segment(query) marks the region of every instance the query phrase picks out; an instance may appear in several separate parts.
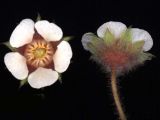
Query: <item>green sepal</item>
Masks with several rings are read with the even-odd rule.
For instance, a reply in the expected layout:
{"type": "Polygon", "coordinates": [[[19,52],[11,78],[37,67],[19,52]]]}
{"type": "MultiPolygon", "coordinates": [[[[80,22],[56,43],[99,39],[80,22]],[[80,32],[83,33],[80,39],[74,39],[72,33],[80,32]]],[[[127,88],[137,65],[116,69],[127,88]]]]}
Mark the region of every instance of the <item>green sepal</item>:
{"type": "Polygon", "coordinates": [[[131,44],[133,44],[133,52],[138,52],[143,50],[143,48],[145,41],[141,40],[142,41],[138,41],[131,44]]]}
{"type": "Polygon", "coordinates": [[[110,45],[114,42],[115,38],[113,34],[108,30],[110,29],[107,29],[105,33],[103,38],[105,43],[107,44],[105,45],[110,45]]]}
{"type": "Polygon", "coordinates": [[[25,78],[25,79],[20,81],[20,83],[19,88],[20,88],[26,84],[28,79],[29,78],[25,78]]]}
{"type": "Polygon", "coordinates": [[[67,42],[73,39],[75,37],[73,36],[65,36],[67,37],[63,37],[62,40],[63,41],[67,41],[67,42]]]}
{"type": "Polygon", "coordinates": [[[138,61],[139,59],[139,63],[143,63],[147,60],[150,60],[155,57],[153,54],[146,52],[141,52],[141,53],[138,58],[139,58],[138,61]]]}
{"type": "Polygon", "coordinates": [[[62,84],[62,74],[59,73],[59,75],[58,79],[61,84],[62,84]]]}
{"type": "Polygon", "coordinates": [[[41,19],[41,17],[39,13],[37,15],[36,21],[40,21],[41,19]]]}
{"type": "Polygon", "coordinates": [[[101,49],[101,45],[99,45],[103,43],[103,40],[92,33],[90,35],[91,38],[89,39],[91,39],[90,42],[87,43],[87,45],[89,49],[90,52],[94,54],[97,54],[99,49],[101,49]]]}
{"type": "Polygon", "coordinates": [[[120,39],[126,42],[127,42],[131,43],[132,41],[132,37],[131,28],[130,26],[127,30],[122,33],[120,39]]]}
{"type": "Polygon", "coordinates": [[[2,43],[2,44],[9,48],[12,52],[16,52],[17,50],[17,49],[11,46],[9,42],[6,42],[2,43]]]}

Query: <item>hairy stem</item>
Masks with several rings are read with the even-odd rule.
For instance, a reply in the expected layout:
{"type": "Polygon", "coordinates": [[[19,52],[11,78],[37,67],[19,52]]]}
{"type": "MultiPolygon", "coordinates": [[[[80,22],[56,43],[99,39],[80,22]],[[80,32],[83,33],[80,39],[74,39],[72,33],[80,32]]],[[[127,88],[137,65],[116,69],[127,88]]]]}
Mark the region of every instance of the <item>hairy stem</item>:
{"type": "Polygon", "coordinates": [[[111,75],[111,84],[112,92],[115,103],[119,116],[120,120],[127,120],[127,119],[123,110],[120,100],[118,93],[117,85],[116,78],[116,72],[113,68],[112,70],[111,75]]]}

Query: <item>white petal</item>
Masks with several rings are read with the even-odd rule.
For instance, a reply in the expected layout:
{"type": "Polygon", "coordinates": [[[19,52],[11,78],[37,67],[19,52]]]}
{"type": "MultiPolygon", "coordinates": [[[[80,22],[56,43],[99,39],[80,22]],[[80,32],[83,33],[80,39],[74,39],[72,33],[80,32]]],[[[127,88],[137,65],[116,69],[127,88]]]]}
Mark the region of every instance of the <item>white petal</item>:
{"type": "Polygon", "coordinates": [[[96,36],[92,33],[90,31],[89,33],[85,33],[82,37],[82,41],[81,41],[84,48],[84,49],[89,51],[88,44],[89,43],[94,39],[92,38],[96,36]]]}
{"type": "Polygon", "coordinates": [[[28,70],[26,62],[26,59],[21,55],[17,52],[9,52],[11,53],[7,53],[4,58],[4,60],[5,64],[8,69],[12,74],[14,77],[20,80],[21,80],[25,79],[28,75],[28,70]]]}
{"type": "Polygon", "coordinates": [[[107,22],[100,26],[97,31],[97,35],[102,38],[103,38],[105,33],[107,29],[116,37],[114,38],[119,38],[121,36],[122,32],[123,32],[127,29],[126,25],[120,22],[116,22],[110,21],[111,22],[107,22]]]}
{"type": "Polygon", "coordinates": [[[44,20],[36,22],[35,27],[37,31],[45,40],[50,41],[58,41],[62,38],[63,34],[62,29],[60,27],[53,23],[51,23],[47,22],[49,21],[44,20]]]}
{"type": "Polygon", "coordinates": [[[69,43],[65,41],[62,41],[57,47],[57,49],[53,58],[54,62],[54,66],[56,71],[60,73],[61,73],[67,70],[68,67],[70,63],[70,59],[72,58],[72,50],[69,43]]]}
{"type": "Polygon", "coordinates": [[[23,19],[17,27],[16,27],[12,33],[11,37],[10,38],[10,43],[12,47],[20,47],[31,42],[34,34],[35,33],[34,28],[34,22],[30,19],[24,19],[24,21],[23,19]]]}
{"type": "Polygon", "coordinates": [[[92,41],[92,35],[91,37],[92,33],[85,33],[82,37],[82,41],[81,41],[83,46],[85,50],[89,50],[88,45],[86,45],[92,41]]]}
{"type": "Polygon", "coordinates": [[[131,29],[132,35],[132,41],[134,42],[144,40],[145,42],[144,47],[143,45],[143,50],[146,51],[150,50],[151,49],[153,45],[153,41],[151,35],[146,31],[142,29],[134,28],[131,29]]]}
{"type": "Polygon", "coordinates": [[[44,87],[49,86],[56,82],[58,78],[58,74],[57,72],[52,70],[53,69],[48,69],[40,67],[41,68],[39,68],[30,74],[28,78],[28,82],[31,86],[31,87],[39,89],[40,88],[44,87]]]}

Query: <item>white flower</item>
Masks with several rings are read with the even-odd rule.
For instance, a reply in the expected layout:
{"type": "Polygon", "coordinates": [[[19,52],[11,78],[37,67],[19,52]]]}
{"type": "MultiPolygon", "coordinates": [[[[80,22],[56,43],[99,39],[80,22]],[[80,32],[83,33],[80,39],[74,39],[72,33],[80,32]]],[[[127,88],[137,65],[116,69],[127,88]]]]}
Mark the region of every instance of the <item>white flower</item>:
{"type": "Polygon", "coordinates": [[[70,63],[70,59],[72,58],[72,51],[70,46],[68,42],[64,41],[61,40],[63,35],[63,33],[60,27],[53,23],[51,23],[45,20],[38,21],[35,23],[30,19],[25,19],[20,22],[20,23],[14,30],[11,36],[9,41],[11,46],[17,49],[17,52],[11,52],[6,54],[4,58],[5,65],[15,78],[22,80],[28,78],[28,83],[34,88],[40,88],[45,87],[51,85],[56,82],[59,76],[58,73],[62,73],[62,72],[66,71],[70,63]]]}
{"type": "Polygon", "coordinates": [[[107,71],[112,71],[112,69],[114,69],[119,73],[123,73],[130,70],[136,66],[143,64],[146,60],[150,60],[154,56],[146,51],[151,49],[153,45],[153,41],[152,38],[148,32],[144,30],[136,28],[127,28],[123,23],[110,21],[105,23],[98,28],[97,32],[97,36],[90,32],[89,33],[85,33],[82,38],[82,44],[85,50],[90,51],[92,54],[92,59],[101,64],[107,71]]]}
{"type": "MultiPolygon", "coordinates": [[[[115,39],[117,39],[121,37],[122,33],[124,33],[127,29],[126,25],[120,22],[116,22],[110,21],[111,22],[107,22],[102,25],[98,28],[97,33],[98,37],[103,38],[107,30],[108,30],[114,35],[115,39]]],[[[153,41],[152,38],[148,32],[142,29],[136,28],[131,28],[131,33],[132,41],[133,43],[139,41],[143,41],[145,42],[143,48],[144,51],[147,51],[151,49],[153,45],[153,41]]],[[[82,43],[85,49],[88,50],[87,45],[90,41],[91,43],[92,38],[93,38],[91,34],[89,33],[87,33],[83,35],[82,39],[82,43]]]]}

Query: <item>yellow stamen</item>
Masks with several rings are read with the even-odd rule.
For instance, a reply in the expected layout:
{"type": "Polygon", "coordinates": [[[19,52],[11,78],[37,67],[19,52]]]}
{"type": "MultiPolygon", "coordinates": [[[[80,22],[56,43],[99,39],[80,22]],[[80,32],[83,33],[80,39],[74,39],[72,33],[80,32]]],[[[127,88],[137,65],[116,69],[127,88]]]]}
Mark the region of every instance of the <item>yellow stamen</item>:
{"type": "Polygon", "coordinates": [[[38,67],[44,67],[51,63],[53,59],[54,51],[54,50],[51,43],[47,42],[43,40],[36,40],[27,45],[25,51],[25,56],[27,61],[27,65],[28,64],[32,66],[37,68],[38,67]]]}
{"type": "Polygon", "coordinates": [[[44,48],[39,48],[35,49],[35,51],[33,53],[36,58],[40,58],[44,57],[44,56],[46,53],[46,49],[44,48]]]}

